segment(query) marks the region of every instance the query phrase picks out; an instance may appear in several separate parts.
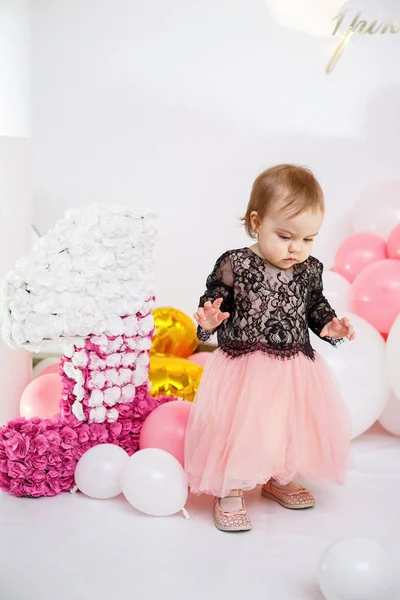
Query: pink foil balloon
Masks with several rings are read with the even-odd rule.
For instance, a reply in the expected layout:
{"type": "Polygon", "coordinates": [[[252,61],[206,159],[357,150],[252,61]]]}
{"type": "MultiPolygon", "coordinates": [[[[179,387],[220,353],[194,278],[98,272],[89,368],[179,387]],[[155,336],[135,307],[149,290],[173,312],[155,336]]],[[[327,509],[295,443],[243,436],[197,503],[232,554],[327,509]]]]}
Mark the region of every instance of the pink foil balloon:
{"type": "Polygon", "coordinates": [[[381,333],[388,333],[392,325],[400,311],[400,261],[392,259],[385,259],[372,264],[365,268],[356,278],[353,284],[353,301],[354,311],[360,316],[370,323],[381,333]]]}
{"type": "Polygon", "coordinates": [[[371,233],[357,233],[346,239],[338,248],[335,259],[335,268],[338,273],[345,277],[348,281],[353,282],[356,276],[367,266],[377,261],[387,258],[387,246],[385,240],[378,236],[371,233]]]}
{"type": "Polygon", "coordinates": [[[184,466],[184,446],[187,424],[191,407],[191,403],[187,401],[172,401],[158,407],[150,413],[143,424],[140,435],[140,449],[155,448],[163,450],[172,455],[184,466]]]}
{"type": "Polygon", "coordinates": [[[388,239],[387,245],[388,249],[388,254],[390,258],[399,259],[400,261],[400,224],[398,224],[392,231],[388,239]]]}
{"type": "Polygon", "coordinates": [[[192,354],[192,355],[188,357],[188,360],[197,364],[204,366],[208,358],[210,357],[211,353],[209,352],[200,352],[198,353],[192,354]]]}
{"type": "Polygon", "coordinates": [[[52,418],[61,411],[59,405],[62,392],[62,385],[61,378],[58,374],[50,373],[41,376],[31,381],[23,392],[20,401],[20,416],[27,418],[35,417],[48,418],[52,418]]]}

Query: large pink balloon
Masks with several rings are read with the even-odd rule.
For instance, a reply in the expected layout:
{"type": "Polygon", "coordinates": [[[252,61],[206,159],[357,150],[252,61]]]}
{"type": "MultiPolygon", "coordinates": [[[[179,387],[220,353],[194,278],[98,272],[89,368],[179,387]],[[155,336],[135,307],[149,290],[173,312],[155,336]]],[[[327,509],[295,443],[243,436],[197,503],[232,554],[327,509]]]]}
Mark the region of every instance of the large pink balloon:
{"type": "Polygon", "coordinates": [[[42,360],[36,364],[33,368],[32,375],[32,379],[45,374],[50,373],[59,373],[59,364],[60,360],[55,358],[48,358],[42,360]]]}
{"type": "Polygon", "coordinates": [[[388,252],[390,258],[400,259],[400,224],[398,224],[392,231],[387,242],[388,252]]]}
{"type": "Polygon", "coordinates": [[[351,282],[353,282],[356,276],[367,266],[377,261],[387,258],[387,246],[385,240],[371,233],[357,233],[346,239],[338,248],[335,259],[335,270],[351,282]]]}
{"type": "Polygon", "coordinates": [[[140,437],[140,449],[151,448],[155,448],[163,450],[171,454],[184,466],[184,446],[187,424],[191,407],[191,402],[181,400],[169,402],[158,407],[147,417],[142,427],[140,437]]]}
{"type": "Polygon", "coordinates": [[[60,412],[59,404],[62,392],[62,383],[59,374],[45,374],[31,381],[23,392],[20,401],[20,413],[22,417],[29,418],[34,417],[51,418],[60,412]]]}
{"type": "Polygon", "coordinates": [[[353,301],[354,311],[374,326],[380,333],[388,333],[392,325],[400,311],[400,261],[392,259],[385,259],[372,264],[365,268],[356,278],[353,284],[353,301]]]}
{"type": "Polygon", "coordinates": [[[55,363],[53,364],[48,366],[43,369],[38,375],[38,377],[48,374],[59,374],[59,363],[55,363]]]}

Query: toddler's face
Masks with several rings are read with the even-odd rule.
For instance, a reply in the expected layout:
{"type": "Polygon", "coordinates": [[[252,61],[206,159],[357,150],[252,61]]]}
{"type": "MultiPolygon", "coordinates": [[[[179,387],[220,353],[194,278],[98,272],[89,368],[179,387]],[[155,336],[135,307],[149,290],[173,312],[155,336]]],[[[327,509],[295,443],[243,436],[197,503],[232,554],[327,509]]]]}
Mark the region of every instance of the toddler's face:
{"type": "Polygon", "coordinates": [[[295,264],[304,262],[311,254],[315,237],[318,233],[323,221],[323,214],[320,210],[314,211],[308,210],[294,217],[290,217],[283,209],[282,205],[277,203],[264,217],[260,222],[256,213],[252,213],[252,226],[258,237],[258,241],[253,248],[256,252],[277,267],[286,269],[291,267],[295,264]]]}

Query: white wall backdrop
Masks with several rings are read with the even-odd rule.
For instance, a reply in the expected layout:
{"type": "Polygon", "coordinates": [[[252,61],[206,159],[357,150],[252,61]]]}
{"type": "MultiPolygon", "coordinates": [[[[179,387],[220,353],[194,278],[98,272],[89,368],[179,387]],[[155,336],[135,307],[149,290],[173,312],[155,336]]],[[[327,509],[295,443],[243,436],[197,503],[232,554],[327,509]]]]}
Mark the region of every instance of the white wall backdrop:
{"type": "MultiPolygon", "coordinates": [[[[0,277],[1,281],[13,267],[16,261],[29,253],[31,237],[32,207],[31,158],[29,137],[30,129],[30,37],[31,18],[30,0],[0,0],[0,277]]],[[[0,335],[0,379],[1,383],[0,406],[0,425],[19,415],[19,401],[23,390],[31,379],[32,365],[31,355],[26,350],[15,350],[6,345],[0,335]]]]}
{"type": "Polygon", "coordinates": [[[30,126],[30,69],[31,63],[30,59],[31,41],[31,0],[1,0],[0,5],[0,130],[0,136],[19,136],[24,137],[29,136],[30,126]]]}
{"type": "MultiPolygon", "coordinates": [[[[32,131],[33,135],[34,224],[43,234],[68,207],[96,201],[155,208],[161,218],[157,267],[159,305],[174,305],[191,314],[204,287],[204,280],[218,255],[227,249],[248,244],[238,220],[245,209],[253,179],[263,169],[276,162],[291,161],[311,166],[326,190],[327,218],[314,252],[330,267],[336,246],[350,233],[350,211],[363,190],[373,182],[400,177],[400,34],[354,35],[334,70],[328,76],[324,69],[339,40],[330,36],[341,1],[310,0],[121,0],[35,0],[33,19],[32,131]]],[[[396,0],[350,0],[341,31],[346,28],[359,10],[369,20],[400,17],[400,8],[396,0]]]]}

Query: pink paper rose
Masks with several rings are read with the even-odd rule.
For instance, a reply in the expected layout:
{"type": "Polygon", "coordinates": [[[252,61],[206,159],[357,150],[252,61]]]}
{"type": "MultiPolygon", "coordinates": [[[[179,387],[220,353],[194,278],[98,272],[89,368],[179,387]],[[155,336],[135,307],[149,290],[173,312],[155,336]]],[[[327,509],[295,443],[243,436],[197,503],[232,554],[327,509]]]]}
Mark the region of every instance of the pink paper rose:
{"type": "Polygon", "coordinates": [[[66,426],[67,427],[63,427],[60,431],[61,437],[61,447],[65,449],[73,448],[76,444],[78,439],[78,435],[76,431],[70,427],[66,426]]]}
{"type": "Polygon", "coordinates": [[[21,460],[25,458],[28,452],[29,448],[30,442],[29,438],[22,435],[18,433],[16,433],[4,442],[4,446],[5,452],[8,458],[12,460],[21,460]]]}
{"type": "Polygon", "coordinates": [[[38,455],[42,455],[47,451],[49,447],[49,443],[47,437],[42,433],[37,435],[33,438],[31,445],[31,450],[33,453],[37,453],[38,455]]]}

